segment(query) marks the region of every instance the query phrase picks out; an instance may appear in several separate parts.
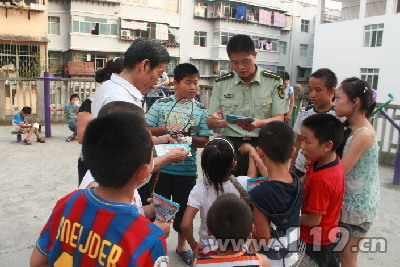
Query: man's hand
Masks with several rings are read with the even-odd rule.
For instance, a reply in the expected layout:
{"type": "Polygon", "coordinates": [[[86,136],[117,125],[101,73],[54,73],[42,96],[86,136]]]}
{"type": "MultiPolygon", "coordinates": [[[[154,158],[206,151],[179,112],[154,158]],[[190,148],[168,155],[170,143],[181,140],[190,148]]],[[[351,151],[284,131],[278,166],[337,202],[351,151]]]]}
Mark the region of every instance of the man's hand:
{"type": "Polygon", "coordinates": [[[174,144],[178,142],[172,137],[168,134],[166,134],[161,136],[160,136],[157,138],[155,143],[160,144],[174,144]]]}
{"type": "Polygon", "coordinates": [[[215,112],[215,113],[207,118],[207,124],[210,129],[225,128],[227,127],[227,125],[226,121],[222,120],[222,113],[226,110],[222,109],[215,112]]]}
{"type": "Polygon", "coordinates": [[[185,158],[188,156],[189,153],[190,152],[182,148],[175,148],[169,151],[169,152],[164,155],[168,157],[169,164],[170,163],[174,163],[176,164],[180,162],[185,158]]]}
{"type": "Polygon", "coordinates": [[[251,132],[257,128],[261,127],[262,126],[261,121],[262,120],[256,119],[252,122],[248,122],[238,121],[237,124],[239,127],[246,131],[251,132]]]}
{"type": "Polygon", "coordinates": [[[284,122],[290,122],[291,120],[292,114],[290,113],[286,114],[284,116],[284,122]]]}

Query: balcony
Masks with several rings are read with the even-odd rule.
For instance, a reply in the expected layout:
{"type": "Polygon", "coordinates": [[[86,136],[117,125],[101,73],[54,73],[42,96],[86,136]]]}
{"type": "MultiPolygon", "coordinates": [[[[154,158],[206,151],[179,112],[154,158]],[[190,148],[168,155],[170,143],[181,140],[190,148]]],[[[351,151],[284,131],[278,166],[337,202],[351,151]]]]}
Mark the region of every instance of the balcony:
{"type": "MultiPolygon", "coordinates": [[[[103,6],[106,5],[111,5],[115,6],[116,5],[120,5],[122,1],[123,0],[70,0],[73,1],[86,2],[90,2],[94,4],[97,3],[98,5],[102,4],[103,6]]],[[[68,1],[60,0],[48,0],[51,2],[59,2],[65,3],[63,2],[68,3],[68,1]]]]}
{"type": "Polygon", "coordinates": [[[368,0],[366,6],[365,17],[379,16],[384,15],[385,15],[386,11],[386,0],[381,1],[377,0],[373,1],[375,2],[369,1],[368,0]]]}
{"type": "Polygon", "coordinates": [[[23,12],[27,11],[28,17],[29,20],[30,18],[31,12],[44,12],[46,8],[45,4],[45,0],[30,0],[22,1],[17,3],[13,2],[10,0],[0,1],[0,8],[2,7],[6,9],[6,19],[8,16],[8,10],[13,10],[18,11],[22,14],[23,12]]]}

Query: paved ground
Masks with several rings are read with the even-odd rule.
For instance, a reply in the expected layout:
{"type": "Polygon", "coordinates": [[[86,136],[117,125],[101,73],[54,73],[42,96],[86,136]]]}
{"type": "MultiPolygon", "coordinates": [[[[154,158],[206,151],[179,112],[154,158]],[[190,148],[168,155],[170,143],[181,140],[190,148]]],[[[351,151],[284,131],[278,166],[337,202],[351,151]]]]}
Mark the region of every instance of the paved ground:
{"type": "MultiPolygon", "coordinates": [[[[33,142],[33,146],[26,146],[15,142],[17,136],[9,134],[13,128],[6,126],[0,126],[0,179],[2,183],[0,190],[0,266],[28,266],[30,254],[40,231],[49,216],[56,201],[77,187],[77,161],[81,146],[76,142],[66,144],[65,139],[70,133],[65,125],[58,124],[52,126],[53,137],[44,144],[33,142]]],[[[393,168],[380,167],[380,176],[382,188],[380,212],[379,218],[370,230],[370,236],[377,237],[383,237],[387,242],[387,252],[383,254],[370,252],[360,254],[360,266],[400,266],[400,258],[398,257],[400,232],[399,226],[400,222],[400,187],[391,186],[391,180],[393,176],[393,168]]],[[[185,266],[179,260],[174,252],[177,238],[173,232],[167,241],[170,253],[171,266],[185,266]]],[[[196,236],[199,223],[197,219],[195,225],[196,236]]]]}

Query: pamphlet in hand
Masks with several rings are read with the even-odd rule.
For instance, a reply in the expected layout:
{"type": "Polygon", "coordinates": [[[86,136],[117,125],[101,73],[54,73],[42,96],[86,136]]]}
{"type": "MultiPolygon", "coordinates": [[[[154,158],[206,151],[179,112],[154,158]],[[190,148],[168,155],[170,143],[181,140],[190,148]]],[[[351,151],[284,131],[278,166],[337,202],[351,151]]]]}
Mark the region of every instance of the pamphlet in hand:
{"type": "Polygon", "coordinates": [[[156,219],[159,220],[163,222],[167,222],[171,220],[179,210],[180,206],[180,205],[165,198],[155,193],[153,193],[153,199],[152,203],[155,209],[156,215],[156,219]]]}
{"type": "Polygon", "coordinates": [[[250,123],[254,121],[255,119],[251,117],[243,116],[237,116],[231,115],[227,115],[226,118],[226,120],[228,123],[235,124],[239,121],[250,123]]]}
{"type": "Polygon", "coordinates": [[[252,189],[260,184],[265,181],[268,180],[268,177],[260,177],[258,178],[252,178],[247,180],[247,190],[248,192],[252,190],[252,189]]]}
{"type": "MultiPolygon", "coordinates": [[[[188,144],[160,144],[154,146],[156,151],[157,156],[163,156],[169,152],[171,150],[175,148],[183,148],[188,151],[190,152],[191,148],[190,147],[188,144]]],[[[191,153],[189,153],[188,157],[189,156],[191,156],[191,153]]]]}

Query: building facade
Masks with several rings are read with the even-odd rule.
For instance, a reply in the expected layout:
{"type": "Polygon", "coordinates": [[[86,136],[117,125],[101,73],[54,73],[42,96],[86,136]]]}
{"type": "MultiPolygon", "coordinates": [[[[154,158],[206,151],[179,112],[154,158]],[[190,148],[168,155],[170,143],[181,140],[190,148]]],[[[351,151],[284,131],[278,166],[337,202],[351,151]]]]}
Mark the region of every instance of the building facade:
{"type": "Polygon", "coordinates": [[[378,97],[377,101],[382,103],[388,101],[388,93],[392,93],[396,98],[394,103],[400,104],[400,94],[396,77],[400,74],[400,54],[397,52],[400,47],[400,36],[398,28],[400,24],[400,1],[394,0],[360,0],[342,1],[342,7],[340,15],[340,21],[331,23],[324,12],[325,0],[318,1],[318,10],[316,21],[315,49],[314,53],[313,68],[328,67],[332,69],[337,75],[340,80],[350,77],[355,76],[368,81],[372,88],[377,89],[378,93],[378,97]]]}
{"type": "Polygon", "coordinates": [[[20,77],[31,77],[39,75],[46,69],[47,59],[47,46],[48,42],[47,35],[47,12],[48,4],[47,0],[26,0],[15,4],[16,1],[6,0],[0,3],[0,67],[7,66],[7,68],[13,68],[17,70],[16,75],[20,77]]]}

